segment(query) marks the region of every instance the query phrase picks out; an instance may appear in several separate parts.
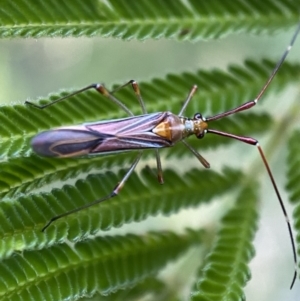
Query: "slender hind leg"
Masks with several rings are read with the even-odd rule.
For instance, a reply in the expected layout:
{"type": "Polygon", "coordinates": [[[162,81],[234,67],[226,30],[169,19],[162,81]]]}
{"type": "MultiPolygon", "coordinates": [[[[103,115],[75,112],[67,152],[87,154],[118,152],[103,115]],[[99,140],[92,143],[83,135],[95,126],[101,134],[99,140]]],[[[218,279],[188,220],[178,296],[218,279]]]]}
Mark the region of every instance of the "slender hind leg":
{"type": "Polygon", "coordinates": [[[43,232],[55,221],[64,217],[72,214],[85,209],[110,199],[118,195],[122,188],[124,187],[125,183],[128,179],[136,167],[144,151],[140,151],[129,169],[121,180],[108,195],[102,198],[85,205],[82,206],[69,211],[56,216],[52,217],[46,225],[42,228],[42,232],[43,232]]]}

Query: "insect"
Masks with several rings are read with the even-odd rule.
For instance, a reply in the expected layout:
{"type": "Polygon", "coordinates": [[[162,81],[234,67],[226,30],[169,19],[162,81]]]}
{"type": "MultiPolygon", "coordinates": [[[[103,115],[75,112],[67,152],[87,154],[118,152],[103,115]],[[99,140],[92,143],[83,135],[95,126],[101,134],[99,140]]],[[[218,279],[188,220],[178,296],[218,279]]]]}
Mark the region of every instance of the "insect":
{"type": "Polygon", "coordinates": [[[235,108],[211,117],[204,117],[198,112],[191,118],[184,117],[183,115],[197,89],[196,84],[192,87],[178,115],[168,112],[147,113],[145,105],[137,82],[132,80],[110,92],[101,84],[92,84],[47,104],[42,106],[26,101],[27,104],[39,109],[44,109],[77,94],[93,89],[105,96],[127,113],[130,117],[118,119],[102,121],[74,126],[62,127],[40,133],[32,139],[31,144],[33,149],[38,155],[43,156],[63,158],[81,156],[91,154],[107,154],[133,150],[137,151],[137,155],[130,167],[119,183],[113,188],[110,194],[91,203],[53,217],[49,221],[42,229],[43,232],[56,220],[112,198],[118,195],[125,183],[137,166],[145,149],[151,149],[155,151],[157,167],[158,180],[162,185],[163,177],[159,149],[172,146],[181,141],[196,157],[205,168],[210,168],[209,164],[185,139],[192,135],[200,139],[209,133],[231,138],[257,147],[278,199],[286,220],[292,246],[295,269],[291,289],[297,276],[297,258],[294,239],[288,216],[274,178],[262,149],[257,140],[250,137],[240,136],[209,128],[210,122],[247,110],[256,105],[273,79],[292,47],[300,30],[300,23],[293,36],[289,45],[274,68],[270,76],[254,100],[249,101],[235,108]],[[142,109],[142,115],[136,116],[119,100],[113,94],[127,85],[131,85],[142,109]]]}

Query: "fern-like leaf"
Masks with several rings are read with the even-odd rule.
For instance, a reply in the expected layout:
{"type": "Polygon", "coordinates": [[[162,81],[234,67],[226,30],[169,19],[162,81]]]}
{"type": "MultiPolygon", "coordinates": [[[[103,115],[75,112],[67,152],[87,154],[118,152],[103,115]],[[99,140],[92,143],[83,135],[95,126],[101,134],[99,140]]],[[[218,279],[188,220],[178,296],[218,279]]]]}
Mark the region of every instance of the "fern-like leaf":
{"type": "Polygon", "coordinates": [[[2,257],[6,257],[16,250],[20,251],[26,249],[39,248],[46,244],[51,245],[66,240],[77,241],[87,237],[92,233],[96,233],[100,230],[108,230],[112,227],[120,227],[125,223],[141,221],[150,216],[155,216],[160,213],[166,215],[177,212],[183,208],[194,207],[202,203],[207,202],[233,188],[242,178],[240,173],[232,170],[225,170],[224,175],[220,175],[214,172],[199,171],[193,170],[183,175],[184,180],[176,173],[169,171],[165,171],[166,185],[158,186],[156,179],[145,171],[142,179],[135,174],[131,176],[126,185],[126,191],[118,197],[102,204],[83,211],[75,216],[71,216],[55,223],[47,229],[46,233],[41,232],[42,227],[54,216],[89,203],[101,197],[109,192],[118,180],[116,175],[110,173],[100,176],[90,176],[87,180],[78,182],[75,187],[69,186],[54,190],[50,193],[39,194],[19,198],[14,201],[0,202],[0,211],[3,221],[0,225],[1,249],[2,257]],[[215,185],[215,189],[211,190],[210,185],[215,185]],[[200,196],[196,193],[201,190],[200,196]]]}
{"type": "Polygon", "coordinates": [[[250,32],[257,33],[263,31],[271,32],[279,28],[287,28],[298,21],[298,5],[287,0],[279,0],[275,2],[271,0],[260,2],[253,0],[247,2],[240,0],[233,3],[228,0],[206,1],[191,0],[187,1],[175,0],[177,1],[143,0],[136,1],[116,0],[99,1],[87,0],[83,1],[77,0],[64,1],[64,5],[58,5],[57,0],[42,1],[18,0],[14,1],[2,0],[0,9],[1,15],[0,36],[4,37],[81,36],[111,36],[126,39],[134,39],[163,38],[197,40],[201,38],[215,38],[233,32],[250,32]]]}
{"type": "Polygon", "coordinates": [[[300,249],[299,247],[300,243],[300,239],[299,235],[300,231],[300,185],[299,187],[300,179],[300,145],[299,140],[300,130],[295,130],[290,137],[288,146],[289,150],[288,159],[287,161],[288,165],[287,177],[288,181],[287,185],[287,189],[289,193],[289,199],[295,206],[294,214],[293,215],[295,223],[295,227],[297,231],[297,236],[296,236],[298,244],[298,254],[300,254],[300,249]]]}
{"type": "Polygon", "coordinates": [[[72,247],[67,244],[62,244],[38,251],[27,251],[22,254],[18,254],[0,263],[0,269],[5,272],[0,275],[1,282],[0,293],[1,300],[75,300],[84,296],[91,296],[98,292],[105,295],[120,289],[129,288],[140,282],[145,278],[157,273],[161,269],[170,261],[175,259],[192,245],[201,242],[201,234],[194,231],[187,231],[185,235],[180,236],[170,232],[162,233],[151,233],[141,236],[133,235],[97,238],[78,243],[72,247]],[[45,291],[52,292],[46,296],[45,291]]]}
{"type": "Polygon", "coordinates": [[[146,296],[153,296],[152,300],[169,300],[168,296],[166,292],[167,287],[165,283],[157,278],[153,277],[148,277],[143,281],[132,287],[125,290],[120,290],[107,296],[104,296],[98,293],[92,298],[83,298],[82,301],[126,301],[139,300],[142,298],[146,298],[146,296]]]}
{"type": "Polygon", "coordinates": [[[257,227],[257,195],[249,188],[243,190],[236,202],[236,205],[226,214],[222,220],[219,232],[218,232],[215,244],[211,252],[206,259],[204,265],[199,272],[199,279],[192,295],[191,300],[195,301],[214,300],[227,300],[236,301],[245,299],[243,288],[250,277],[250,272],[247,265],[254,254],[252,242],[254,238],[254,234],[257,227]]]}

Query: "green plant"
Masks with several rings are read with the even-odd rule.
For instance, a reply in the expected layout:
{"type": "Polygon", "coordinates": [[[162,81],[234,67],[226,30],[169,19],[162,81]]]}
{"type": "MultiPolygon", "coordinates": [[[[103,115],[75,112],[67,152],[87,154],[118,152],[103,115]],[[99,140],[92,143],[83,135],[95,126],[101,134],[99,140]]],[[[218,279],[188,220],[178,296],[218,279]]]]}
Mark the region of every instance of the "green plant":
{"type": "MultiPolygon", "coordinates": [[[[59,126],[113,118],[124,117],[124,113],[95,92],[87,92],[42,111],[23,105],[5,105],[0,108],[0,157],[1,200],[0,204],[1,262],[0,300],[73,300],[92,296],[101,300],[134,300],[148,293],[155,300],[179,300],[183,298],[180,283],[186,279],[188,274],[197,275],[192,291],[192,300],[238,300],[244,298],[243,288],[250,277],[248,264],[254,253],[252,243],[257,226],[261,203],[270,202],[276,206],[276,198],[255,148],[250,156],[251,147],[223,138],[210,136],[201,141],[191,138],[190,143],[212,163],[212,170],[204,170],[194,157],[181,145],[162,151],[165,184],[161,187],[146,166],[154,152],[148,151],[139,165],[141,169],[132,175],[117,198],[53,224],[44,234],[40,230],[51,217],[104,196],[118,181],[134,155],[130,153],[89,158],[63,159],[41,158],[32,153],[29,140],[40,131],[59,126]],[[202,231],[198,225],[193,230],[175,231],[176,220],[169,226],[173,231],[165,231],[165,223],[155,233],[148,233],[154,226],[149,217],[161,214],[166,216],[201,205],[200,210],[204,210],[212,202],[220,205],[202,231]],[[198,245],[191,258],[185,258],[184,265],[191,261],[195,270],[175,268],[177,278],[155,276],[166,264],[194,245],[198,245]],[[118,235],[114,228],[126,229],[126,224],[136,222],[128,231],[136,234],[118,235]],[[263,178],[267,183],[260,187],[263,178]],[[232,162],[234,166],[224,168],[232,162]]],[[[136,40],[163,39],[194,41],[186,47],[204,47],[209,42],[202,42],[242,32],[248,39],[250,33],[260,35],[262,40],[269,34],[291,28],[284,40],[277,41],[281,50],[285,47],[299,18],[298,4],[287,1],[247,1],[237,1],[233,7],[232,1],[129,1],[63,1],[0,1],[0,37],[50,37],[86,36],[115,37],[132,41],[121,46],[130,48],[135,56],[136,40]]],[[[205,116],[232,108],[255,97],[267,79],[278,58],[270,59],[272,48],[268,46],[264,55],[267,59],[256,58],[256,49],[251,49],[251,60],[243,59],[225,70],[215,69],[172,73],[158,78],[150,74],[143,75],[153,79],[138,81],[149,112],[168,110],[177,113],[191,86],[195,83],[200,87],[185,114],[190,116],[199,111],[205,116]]],[[[297,126],[299,89],[283,95],[289,84],[299,82],[300,66],[299,62],[285,62],[258,106],[248,113],[242,113],[215,123],[214,127],[230,132],[270,140],[262,141],[276,178],[282,192],[284,184],[295,203],[298,199],[299,132],[293,130],[297,126]],[[286,166],[280,149],[290,151],[286,166]],[[283,169],[289,169],[286,177],[281,180],[279,176],[283,169]],[[284,109],[272,107],[283,102],[284,109]]],[[[116,94],[136,115],[141,112],[133,92],[128,88],[116,94]]],[[[115,60],[123,54],[119,52],[114,57],[112,40],[102,47],[112,52],[105,60],[115,60]]],[[[215,46],[217,58],[226,55],[219,49],[226,46],[226,40],[215,46]]],[[[38,101],[46,102],[68,92],[63,90],[38,101]]],[[[132,65],[143,65],[141,69],[147,69],[147,61],[132,60],[132,65]]],[[[166,59],[173,54],[166,45],[165,56],[155,55],[166,59]]],[[[115,64],[117,75],[122,69],[121,61],[115,64]]],[[[229,46],[232,51],[237,47],[237,54],[243,43],[229,46]]],[[[77,77],[86,77],[90,69],[78,73],[77,77]]],[[[288,246],[287,261],[291,262],[289,241],[285,239],[288,246]]],[[[97,55],[104,55],[100,52],[90,56],[93,66],[97,55]]],[[[299,229],[299,214],[295,214],[296,230],[299,229]]],[[[18,89],[20,80],[14,80],[12,88],[18,89]]],[[[234,35],[233,44],[244,36],[234,35]]],[[[292,266],[287,269],[287,275],[292,277],[292,266]]],[[[288,293],[289,280],[282,287],[288,293]]],[[[269,298],[274,300],[275,292],[268,292],[269,298]]],[[[110,71],[100,67],[102,76],[110,71]]],[[[205,217],[197,210],[199,222],[205,217]]],[[[288,235],[284,230],[279,241],[288,235]]],[[[281,218],[278,210],[275,223],[281,218]]],[[[25,100],[29,92],[22,91],[25,100]]],[[[61,86],[68,87],[61,78],[61,86]]],[[[124,82],[114,79],[116,85],[124,82]]],[[[269,271],[261,269],[262,276],[269,271]]],[[[66,52],[65,56],[72,56],[72,52],[66,52]]],[[[171,47],[182,45],[178,42],[171,47]]],[[[282,221],[280,228],[286,227],[282,221]]],[[[186,285],[193,286],[190,280],[186,285]]]]}

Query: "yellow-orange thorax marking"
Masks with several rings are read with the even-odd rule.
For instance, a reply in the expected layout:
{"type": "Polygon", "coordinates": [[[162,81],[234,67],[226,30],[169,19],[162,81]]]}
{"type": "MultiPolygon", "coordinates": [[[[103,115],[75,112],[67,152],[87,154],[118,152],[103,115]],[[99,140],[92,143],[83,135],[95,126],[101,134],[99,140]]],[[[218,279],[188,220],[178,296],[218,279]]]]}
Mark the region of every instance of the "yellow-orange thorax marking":
{"type": "Polygon", "coordinates": [[[165,120],[161,122],[151,131],[161,137],[168,139],[170,142],[172,139],[172,129],[168,120],[165,120]]]}
{"type": "Polygon", "coordinates": [[[173,144],[182,139],[183,137],[184,126],[181,118],[169,112],[167,112],[167,114],[165,118],[157,125],[152,129],[152,132],[157,135],[173,143],[173,144]]]}

